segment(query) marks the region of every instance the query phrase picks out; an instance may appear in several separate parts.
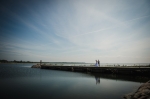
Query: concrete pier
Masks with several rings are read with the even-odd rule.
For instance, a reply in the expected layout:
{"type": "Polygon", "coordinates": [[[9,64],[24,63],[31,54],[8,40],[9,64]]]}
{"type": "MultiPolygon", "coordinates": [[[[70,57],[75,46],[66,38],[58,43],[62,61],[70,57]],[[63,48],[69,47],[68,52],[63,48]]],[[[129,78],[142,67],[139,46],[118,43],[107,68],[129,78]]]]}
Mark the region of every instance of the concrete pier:
{"type": "Polygon", "coordinates": [[[150,67],[139,67],[141,68],[137,67],[98,67],[82,66],[57,66],[45,65],[41,65],[41,69],[45,69],[58,70],[73,71],[80,72],[84,72],[99,73],[103,73],[118,74],[125,74],[140,75],[150,75],[150,67]]]}

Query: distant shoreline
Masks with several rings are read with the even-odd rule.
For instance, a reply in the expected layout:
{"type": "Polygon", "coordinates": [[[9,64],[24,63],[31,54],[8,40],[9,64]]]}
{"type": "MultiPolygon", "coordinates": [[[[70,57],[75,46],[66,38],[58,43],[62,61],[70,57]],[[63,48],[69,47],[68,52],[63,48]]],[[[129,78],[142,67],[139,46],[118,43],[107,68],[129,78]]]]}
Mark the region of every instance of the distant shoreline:
{"type": "MultiPolygon", "coordinates": [[[[24,61],[14,61],[16,62],[12,61],[8,61],[6,62],[4,61],[5,62],[0,61],[0,65],[1,64],[5,63],[3,64],[8,63],[12,64],[17,63],[26,63],[35,64],[48,65],[52,65],[56,66],[54,65],[61,66],[95,66],[95,63],[91,63],[79,62],[38,62],[24,61]]],[[[150,63],[130,63],[132,64],[128,63],[123,63],[125,64],[121,63],[111,63],[113,64],[109,63],[108,64],[106,63],[102,63],[101,62],[100,67],[140,67],[138,68],[143,67],[150,67],[150,63]]]]}
{"type": "MultiPolygon", "coordinates": [[[[64,63],[71,64],[85,64],[85,62],[41,62],[44,63],[59,63],[57,64],[61,63],[66,64],[64,63]]],[[[0,62],[1,63],[41,63],[39,62],[0,62]]]]}

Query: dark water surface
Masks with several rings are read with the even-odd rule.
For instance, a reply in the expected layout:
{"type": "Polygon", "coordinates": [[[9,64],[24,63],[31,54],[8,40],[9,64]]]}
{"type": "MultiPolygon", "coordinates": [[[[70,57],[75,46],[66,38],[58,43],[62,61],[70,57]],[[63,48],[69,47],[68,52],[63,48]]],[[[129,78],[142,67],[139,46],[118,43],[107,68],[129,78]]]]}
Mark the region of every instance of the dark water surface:
{"type": "Polygon", "coordinates": [[[42,69],[30,68],[33,64],[0,64],[0,99],[52,99],[123,99],[123,95],[131,92],[136,90],[142,83],[147,81],[149,78],[142,77],[138,77],[113,75],[99,74],[100,75],[95,74],[64,71],[59,71],[42,69]]]}

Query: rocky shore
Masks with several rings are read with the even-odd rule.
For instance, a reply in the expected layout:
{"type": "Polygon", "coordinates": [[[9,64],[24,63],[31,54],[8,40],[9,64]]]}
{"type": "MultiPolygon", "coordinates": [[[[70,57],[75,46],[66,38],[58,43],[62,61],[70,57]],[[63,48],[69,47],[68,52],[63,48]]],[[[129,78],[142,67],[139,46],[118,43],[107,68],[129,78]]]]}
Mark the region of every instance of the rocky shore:
{"type": "Polygon", "coordinates": [[[41,68],[41,65],[39,64],[35,64],[37,65],[32,65],[31,68],[41,68]]]}
{"type": "Polygon", "coordinates": [[[135,93],[130,93],[125,95],[124,98],[125,99],[150,99],[150,79],[149,81],[141,85],[135,93]]]}

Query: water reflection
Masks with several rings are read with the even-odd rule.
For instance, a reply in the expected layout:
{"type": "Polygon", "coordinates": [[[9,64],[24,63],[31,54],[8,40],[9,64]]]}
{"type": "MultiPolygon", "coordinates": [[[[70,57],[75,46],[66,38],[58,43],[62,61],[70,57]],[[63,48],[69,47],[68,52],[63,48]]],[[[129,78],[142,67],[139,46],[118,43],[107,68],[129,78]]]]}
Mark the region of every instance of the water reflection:
{"type": "Polygon", "coordinates": [[[142,76],[138,76],[132,75],[128,76],[130,75],[123,75],[109,74],[89,74],[92,75],[94,77],[95,77],[96,82],[96,86],[98,84],[100,84],[100,79],[106,79],[118,81],[127,81],[136,82],[143,83],[147,82],[150,78],[150,77],[142,76]]]}
{"type": "Polygon", "coordinates": [[[116,80],[121,81],[127,81],[138,82],[143,83],[147,82],[150,78],[150,77],[146,76],[141,76],[129,75],[131,76],[127,75],[123,75],[109,74],[100,74],[92,73],[94,74],[89,74],[95,76],[96,84],[100,84],[100,78],[103,79],[107,79],[114,80],[118,81],[116,80]]]}
{"type": "Polygon", "coordinates": [[[95,76],[96,82],[96,84],[100,84],[100,77],[95,76]]]}
{"type": "Polygon", "coordinates": [[[11,64],[7,66],[0,66],[0,80],[1,82],[0,87],[2,91],[0,97],[0,99],[11,99],[12,97],[16,99],[43,99],[41,98],[48,99],[61,99],[59,98],[68,99],[113,99],[121,99],[122,96],[127,93],[132,92],[132,88],[138,88],[140,84],[139,82],[145,82],[149,80],[149,78],[140,76],[131,76],[123,75],[103,74],[82,73],[80,72],[63,71],[53,70],[48,70],[42,69],[28,68],[28,66],[24,65],[15,65],[11,64]]]}

